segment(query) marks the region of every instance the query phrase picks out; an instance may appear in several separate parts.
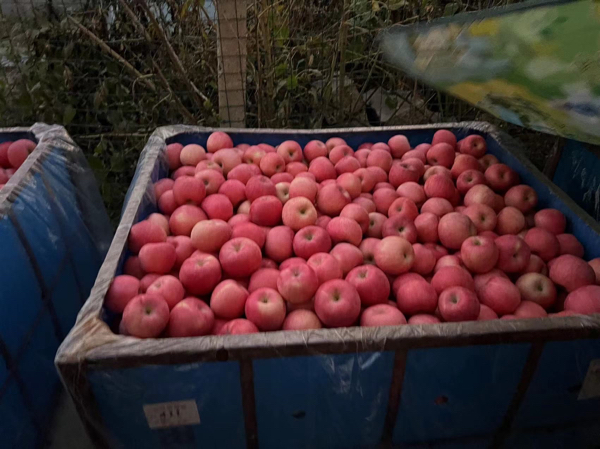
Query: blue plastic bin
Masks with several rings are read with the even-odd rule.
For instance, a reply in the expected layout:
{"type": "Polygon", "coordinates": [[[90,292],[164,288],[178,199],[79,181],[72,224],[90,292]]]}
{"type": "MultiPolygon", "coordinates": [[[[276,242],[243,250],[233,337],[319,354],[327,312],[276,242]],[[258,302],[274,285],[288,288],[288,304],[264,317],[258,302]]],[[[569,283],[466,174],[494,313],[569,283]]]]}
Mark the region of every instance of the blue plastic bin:
{"type": "MultiPolygon", "coordinates": [[[[103,299],[114,275],[120,273],[130,226],[155,210],[152,183],[167,175],[164,151],[169,142],[205,144],[212,129],[178,126],[158,129],[149,141],[141,157],[118,231],[94,288],[74,328],[59,350],[56,362],[92,438],[103,448],[258,448],[265,449],[407,447],[464,448],[500,447],[509,448],[590,447],[600,441],[600,375],[600,319],[600,315],[507,321],[471,322],[377,328],[352,328],[230,336],[142,340],[113,334],[103,319],[103,299]]],[[[586,257],[600,257],[600,226],[520,155],[519,146],[510,138],[486,123],[460,123],[407,127],[319,130],[226,130],[236,143],[275,145],[292,138],[303,145],[312,140],[340,136],[355,148],[362,142],[386,141],[395,134],[406,134],[412,146],[430,141],[436,129],[450,129],[460,138],[473,133],[485,136],[489,151],[518,172],[539,194],[539,206],[558,208],[568,217],[569,229],[586,246],[586,257]]]]}
{"type": "Polygon", "coordinates": [[[60,387],[60,380],[53,363],[56,350],[75,322],[77,314],[90,292],[111,240],[111,227],[92,173],[81,151],[72,141],[62,127],[37,124],[30,128],[0,129],[0,143],[25,138],[38,142],[37,147],[0,192],[0,447],[25,449],[39,447],[43,444],[60,387]]]}

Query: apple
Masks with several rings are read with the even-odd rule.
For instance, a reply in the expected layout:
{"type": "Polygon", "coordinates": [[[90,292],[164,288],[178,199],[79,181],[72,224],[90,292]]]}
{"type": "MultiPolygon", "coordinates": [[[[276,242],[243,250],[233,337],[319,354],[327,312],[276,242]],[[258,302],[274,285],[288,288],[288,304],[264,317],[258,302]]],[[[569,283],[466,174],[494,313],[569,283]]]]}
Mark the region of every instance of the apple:
{"type": "Polygon", "coordinates": [[[335,164],[335,169],[338,176],[345,173],[352,173],[360,168],[361,168],[360,162],[353,156],[348,156],[343,158],[335,164]]]}
{"type": "Polygon", "coordinates": [[[192,256],[183,263],[179,272],[179,278],[182,284],[188,293],[197,296],[205,295],[211,292],[221,279],[221,267],[217,258],[209,254],[197,254],[192,256]]]}
{"type": "Polygon", "coordinates": [[[152,294],[141,294],[131,299],[124,309],[121,324],[126,334],[132,336],[140,338],[154,338],[159,336],[166,327],[169,321],[169,308],[166,302],[161,296],[152,294]]]}
{"type": "Polygon", "coordinates": [[[534,302],[523,300],[514,312],[514,315],[518,318],[522,319],[527,318],[542,318],[547,316],[546,311],[538,304],[534,302]]]}
{"type": "Polygon", "coordinates": [[[480,313],[480,304],[476,294],[471,290],[458,286],[453,286],[442,291],[439,296],[439,312],[445,321],[452,322],[477,320],[480,313]]]}
{"type": "Polygon", "coordinates": [[[302,148],[297,142],[292,140],[288,140],[281,143],[277,148],[277,153],[282,157],[286,164],[294,162],[298,162],[302,161],[303,157],[302,148]]]}
{"type": "Polygon", "coordinates": [[[496,232],[501,235],[512,234],[517,235],[525,226],[525,219],[522,212],[517,208],[508,206],[510,207],[505,207],[498,213],[497,218],[496,232]]]}
{"type": "Polygon", "coordinates": [[[219,219],[213,220],[206,220],[198,222],[193,228],[191,232],[191,241],[194,247],[202,252],[213,253],[219,250],[225,242],[229,240],[232,234],[232,229],[230,225],[224,221],[219,219]]]}
{"type": "Polygon", "coordinates": [[[353,173],[346,172],[348,173],[343,173],[337,178],[336,183],[346,190],[350,196],[352,200],[356,200],[362,192],[362,185],[361,180],[358,176],[353,173]]]}
{"type": "Polygon", "coordinates": [[[266,153],[261,159],[259,166],[261,170],[264,175],[269,177],[277,173],[284,172],[286,163],[284,159],[277,153],[266,153]]]}
{"type": "Polygon", "coordinates": [[[188,166],[184,166],[179,168],[174,172],[172,173],[171,178],[176,181],[179,177],[186,176],[195,176],[197,172],[196,168],[188,166]]]}
{"type": "Polygon", "coordinates": [[[276,290],[268,288],[261,288],[251,293],[248,297],[245,304],[245,314],[248,320],[255,324],[261,331],[273,331],[281,328],[285,319],[286,311],[286,307],[283,298],[276,290]]]}
{"type": "Polygon", "coordinates": [[[469,237],[476,235],[476,230],[475,226],[469,217],[457,212],[451,212],[440,218],[438,229],[438,233],[440,241],[445,247],[456,250],[460,249],[463,242],[469,237]]]}
{"type": "Polygon", "coordinates": [[[580,258],[583,258],[585,250],[584,250],[583,246],[579,241],[574,235],[565,233],[556,235],[559,245],[559,255],[570,254],[580,258]]]}
{"type": "Polygon", "coordinates": [[[315,273],[318,279],[319,285],[327,281],[334,279],[343,279],[343,274],[341,266],[337,259],[330,254],[323,252],[319,253],[315,253],[308,259],[307,264],[315,273]]]}
{"type": "Polygon", "coordinates": [[[362,305],[367,307],[377,304],[385,304],[389,298],[390,290],[390,285],[386,275],[378,268],[373,265],[364,265],[353,268],[344,279],[355,287],[360,297],[362,305]]]}
{"type": "Polygon", "coordinates": [[[496,228],[497,222],[497,216],[493,209],[485,204],[475,203],[464,209],[462,213],[470,218],[479,233],[487,231],[491,231],[496,228]]]}
{"type": "Polygon", "coordinates": [[[458,256],[454,255],[443,255],[437,260],[433,270],[434,274],[442,268],[448,266],[463,267],[461,260],[458,256]]]}
{"type": "Polygon", "coordinates": [[[394,215],[389,218],[383,223],[382,230],[382,237],[395,236],[399,236],[404,238],[411,243],[416,243],[417,239],[417,232],[416,227],[413,222],[409,217],[401,215],[394,215]]]}
{"type": "Polygon", "coordinates": [[[166,242],[167,235],[162,227],[148,220],[144,220],[137,223],[132,226],[128,237],[128,245],[129,249],[133,254],[137,254],[143,246],[149,243],[157,243],[166,242]]]}
{"type": "Polygon", "coordinates": [[[162,194],[158,200],[158,208],[163,214],[167,215],[171,215],[178,206],[174,198],[173,190],[168,190],[162,194]]]}
{"type": "Polygon", "coordinates": [[[422,313],[433,313],[437,307],[438,303],[438,295],[433,286],[428,283],[424,280],[413,279],[406,282],[402,282],[395,291],[396,299],[398,307],[404,314],[411,315],[422,313]]]}
{"type": "Polygon", "coordinates": [[[487,148],[485,140],[482,136],[476,135],[471,135],[463,139],[458,147],[459,151],[464,154],[468,154],[473,156],[479,159],[485,155],[487,148]]]}
{"type": "Polygon", "coordinates": [[[556,284],[564,288],[569,292],[571,292],[581,287],[588,285],[592,285],[596,283],[596,278],[595,273],[591,266],[581,258],[569,254],[565,254],[553,259],[549,264],[549,278],[556,284]]]}
{"type": "Polygon", "coordinates": [[[172,179],[168,178],[163,178],[156,182],[155,182],[153,186],[156,200],[159,200],[162,195],[173,188],[174,182],[172,179]]]}
{"type": "Polygon", "coordinates": [[[360,244],[359,248],[363,255],[364,264],[375,264],[374,256],[375,252],[375,248],[380,241],[380,239],[376,238],[365,238],[360,244]]]}
{"type": "Polygon", "coordinates": [[[352,148],[345,144],[341,144],[343,145],[338,145],[332,148],[329,153],[329,160],[335,165],[345,157],[353,157],[353,152],[352,148]]]}
{"type": "Polygon", "coordinates": [[[448,130],[443,130],[443,129],[435,132],[432,140],[431,145],[434,145],[438,143],[446,143],[454,147],[456,146],[457,142],[456,136],[452,132],[448,130]]]}
{"type": "MultiPolygon", "coordinates": [[[[361,168],[352,173],[360,180],[362,192],[371,192],[377,182],[377,179],[372,169],[361,168]]],[[[344,181],[340,182],[338,178],[338,183],[345,188],[344,181]]],[[[384,178],[387,179],[387,176],[384,178]]],[[[349,192],[351,191],[347,189],[349,192]]]]}
{"type": "Polygon", "coordinates": [[[302,258],[298,257],[293,257],[286,260],[280,264],[279,269],[282,270],[287,269],[285,268],[291,267],[297,265],[305,264],[306,260],[302,258]]]}
{"type": "Polygon", "coordinates": [[[319,287],[316,293],[314,307],[317,315],[322,323],[328,327],[345,327],[353,325],[357,320],[361,311],[361,302],[359,294],[354,286],[348,282],[343,280],[335,279],[326,282],[319,287]]]}
{"type": "Polygon", "coordinates": [[[378,304],[369,307],[364,310],[361,317],[360,326],[367,327],[394,326],[407,324],[406,318],[398,308],[387,304],[378,304]]]}
{"type": "Polygon", "coordinates": [[[328,150],[329,151],[330,151],[335,147],[341,145],[346,145],[346,141],[343,139],[339,137],[333,137],[329,139],[325,143],[328,150]]]}
{"type": "Polygon", "coordinates": [[[488,272],[494,268],[498,260],[499,255],[499,251],[493,239],[488,237],[474,236],[466,239],[461,246],[461,250],[460,252],[462,261],[466,268],[475,273],[484,273],[488,272]]]}
{"type": "Polygon", "coordinates": [[[445,215],[453,211],[454,209],[451,203],[447,200],[443,198],[439,198],[431,198],[426,201],[421,208],[421,213],[432,213],[440,218],[445,215]]]}
{"type": "Polygon", "coordinates": [[[242,163],[242,159],[240,154],[236,150],[229,148],[225,148],[217,151],[212,158],[212,162],[216,163],[217,165],[221,167],[224,176],[227,176],[234,168],[242,163]]]}
{"type": "Polygon", "coordinates": [[[382,236],[383,225],[387,218],[385,215],[377,212],[369,213],[369,227],[366,234],[369,237],[377,238],[381,238],[382,236]]]}
{"type": "Polygon", "coordinates": [[[204,199],[201,205],[203,211],[205,212],[209,219],[220,219],[227,222],[233,215],[233,205],[226,195],[216,193],[208,196],[204,199]]]}
{"type": "Polygon", "coordinates": [[[20,139],[11,143],[8,147],[6,153],[6,157],[9,163],[12,168],[17,169],[23,164],[29,155],[36,147],[36,143],[30,140],[26,139],[20,139]]]}
{"type": "Polygon", "coordinates": [[[295,254],[300,257],[307,259],[314,254],[321,252],[329,252],[332,245],[332,241],[330,236],[327,231],[320,227],[316,226],[307,226],[297,232],[293,239],[293,249],[295,254]]]}
{"type": "MultiPolygon", "coordinates": [[[[157,279],[161,277],[161,275],[152,273],[143,276],[139,281],[139,292],[137,293],[146,293],[147,288],[157,279]]],[[[118,313],[122,313],[122,310],[121,312],[118,313]]]]}
{"type": "Polygon", "coordinates": [[[294,310],[288,314],[284,321],[282,328],[284,330],[305,330],[318,329],[322,328],[322,324],[317,316],[314,312],[310,310],[298,309],[299,310],[294,310]]]}
{"type": "Polygon", "coordinates": [[[422,275],[427,275],[432,273],[437,261],[436,257],[433,252],[428,248],[421,244],[416,243],[412,245],[415,256],[414,262],[411,270],[422,275]]]}
{"type": "Polygon", "coordinates": [[[230,240],[223,245],[219,253],[219,260],[224,272],[235,278],[243,278],[249,276],[260,268],[262,256],[260,248],[255,242],[247,238],[239,237],[230,240]]]}
{"type": "Polygon", "coordinates": [[[160,295],[167,303],[169,309],[173,309],[173,307],[183,299],[185,295],[185,291],[183,286],[179,279],[171,275],[165,275],[158,278],[147,288],[146,293],[160,295]]]}
{"type": "Polygon", "coordinates": [[[318,192],[316,201],[317,207],[321,213],[334,217],[333,216],[338,216],[344,207],[351,202],[351,198],[348,192],[341,187],[341,186],[334,183],[322,187],[318,192]]]}
{"type": "Polygon", "coordinates": [[[519,183],[519,175],[513,170],[505,164],[498,163],[487,168],[484,173],[487,182],[491,188],[499,192],[503,192],[516,185],[519,183]]]}
{"type": "Polygon", "coordinates": [[[310,179],[306,178],[296,178],[290,183],[289,194],[290,198],[300,197],[304,197],[313,202],[316,200],[318,190],[318,186],[316,182],[310,179]]]}
{"type": "Polygon", "coordinates": [[[508,279],[498,276],[491,276],[478,292],[481,303],[489,307],[500,316],[508,314],[513,314],[517,308],[521,303],[521,295],[517,286],[508,279]]]}
{"type": "Polygon", "coordinates": [[[392,156],[396,159],[401,157],[407,152],[411,150],[410,144],[406,136],[402,135],[395,135],[388,140],[388,145],[391,151],[392,156]]]}
{"type": "Polygon", "coordinates": [[[370,221],[369,217],[369,213],[361,206],[357,204],[352,203],[345,206],[340,213],[340,217],[350,219],[356,222],[359,226],[361,230],[361,237],[362,239],[362,234],[367,232],[369,228],[370,221]]]}
{"type": "Polygon", "coordinates": [[[543,228],[534,227],[526,231],[524,240],[530,248],[532,252],[539,256],[544,262],[546,262],[556,257],[559,253],[559,241],[555,235],[543,228]]]}
{"type": "Polygon", "coordinates": [[[410,199],[405,197],[401,197],[394,200],[390,206],[388,210],[388,217],[399,215],[405,216],[409,218],[413,221],[419,213],[416,204],[410,199]]]}
{"type": "Polygon", "coordinates": [[[255,176],[249,179],[245,187],[245,196],[251,203],[258,198],[262,196],[276,196],[277,192],[274,184],[269,178],[265,176],[259,175],[260,176],[255,176]]]}
{"type": "Polygon", "coordinates": [[[511,206],[519,209],[524,214],[536,207],[538,200],[537,192],[529,186],[525,185],[517,185],[509,189],[504,196],[504,199],[506,206],[511,206]]]}
{"type": "MultiPolygon", "coordinates": [[[[148,221],[158,225],[159,226],[164,230],[167,235],[168,236],[170,233],[169,223],[169,219],[165,216],[159,213],[152,213],[145,219],[148,221]]],[[[167,241],[168,241],[168,237],[167,237],[167,241]]]]}
{"type": "Polygon", "coordinates": [[[258,333],[259,331],[255,324],[248,320],[239,318],[240,319],[235,319],[224,324],[218,333],[218,335],[236,335],[258,333]]]}
{"type": "Polygon", "coordinates": [[[218,192],[221,185],[225,182],[225,178],[223,176],[219,171],[212,169],[205,169],[195,173],[194,177],[201,180],[204,184],[206,195],[212,195],[218,192]]]}
{"type": "Polygon", "coordinates": [[[507,273],[517,273],[522,272],[528,266],[531,254],[531,251],[528,245],[520,237],[508,234],[510,235],[499,236],[495,241],[496,246],[498,247],[499,253],[497,268],[507,273]]]}
{"type": "Polygon", "coordinates": [[[448,168],[438,165],[434,166],[428,166],[425,171],[423,175],[423,181],[427,181],[431,176],[438,174],[442,174],[446,176],[451,179],[452,177],[451,172],[448,168]]]}
{"type": "Polygon", "coordinates": [[[304,197],[295,197],[287,201],[283,207],[281,213],[282,219],[284,224],[294,231],[298,231],[306,227],[314,225],[317,219],[317,212],[311,201],[304,197]]]}
{"type": "Polygon", "coordinates": [[[454,266],[446,266],[440,268],[434,275],[430,283],[437,293],[438,295],[447,288],[458,286],[474,291],[475,288],[473,279],[470,273],[462,267],[454,266]]]}
{"type": "Polygon", "coordinates": [[[417,241],[424,243],[434,243],[438,241],[438,230],[439,220],[438,216],[430,212],[424,212],[417,216],[414,221],[414,225],[416,229],[417,233],[417,241]]]}
{"type": "Polygon", "coordinates": [[[170,171],[173,171],[182,166],[181,162],[180,157],[183,147],[183,145],[179,143],[173,143],[168,145],[167,145],[165,153],[166,155],[167,161],[170,171]]]}
{"type": "Polygon", "coordinates": [[[334,165],[328,158],[324,157],[317,157],[310,162],[309,167],[309,173],[315,176],[316,182],[321,182],[328,179],[335,179],[337,175],[334,165]]]}
{"type": "Polygon", "coordinates": [[[425,192],[423,187],[417,183],[413,182],[406,182],[398,187],[396,190],[397,194],[402,198],[407,198],[411,200],[417,207],[421,207],[427,199],[425,192]]]}
{"type": "Polygon", "coordinates": [[[483,173],[477,170],[471,169],[462,172],[458,177],[456,183],[456,187],[460,194],[464,195],[473,187],[477,185],[485,185],[486,182],[483,173]]]}
{"type": "Polygon", "coordinates": [[[525,273],[538,273],[542,274],[546,276],[548,273],[548,269],[545,262],[536,254],[531,254],[530,259],[528,264],[522,272],[525,273]]]}
{"type": "Polygon", "coordinates": [[[382,189],[375,190],[373,194],[373,200],[376,206],[377,212],[384,214],[388,214],[390,208],[393,203],[398,197],[397,192],[392,188],[380,188],[382,189]]]}
{"type": "Polygon", "coordinates": [[[254,176],[258,176],[261,175],[260,168],[253,164],[239,164],[231,169],[227,174],[227,181],[239,181],[245,186],[248,181],[254,176]]]}
{"type": "MultiPolygon", "coordinates": [[[[208,159],[208,157],[212,157],[212,154],[207,154],[207,159],[200,162],[196,166],[192,174],[192,167],[182,167],[174,173],[173,178],[176,179],[178,173],[189,176],[194,176],[200,172],[206,170],[211,170],[216,172],[222,176],[223,175],[222,168],[216,163],[208,159]]],[[[211,179],[206,172],[202,177],[206,180],[211,179]]],[[[205,182],[205,186],[209,182],[205,182]]]]}
{"type": "Polygon", "coordinates": [[[240,203],[246,200],[245,188],[245,184],[239,180],[231,179],[224,182],[219,188],[218,193],[225,195],[229,199],[235,209],[240,203]]]}
{"type": "Polygon", "coordinates": [[[277,198],[281,201],[281,203],[285,205],[290,198],[289,195],[289,191],[290,183],[288,182],[278,182],[275,186],[276,190],[276,194],[277,198]]]}
{"type": "Polygon", "coordinates": [[[287,226],[278,226],[269,230],[266,237],[265,248],[265,254],[270,258],[277,262],[281,262],[291,257],[293,253],[293,248],[292,244],[294,237],[294,231],[287,226]]]}
{"type": "Polygon", "coordinates": [[[440,165],[450,169],[453,164],[455,159],[455,155],[454,146],[446,143],[439,143],[437,144],[432,144],[431,148],[427,152],[427,162],[433,166],[440,165]]]}
{"type": "Polygon", "coordinates": [[[454,202],[458,193],[451,179],[442,174],[436,174],[431,176],[425,181],[424,188],[425,195],[429,198],[443,198],[451,202],[454,202]]]}
{"type": "Polygon", "coordinates": [[[339,243],[329,252],[339,263],[344,276],[345,276],[355,267],[363,264],[363,258],[361,250],[354,245],[347,243],[339,243]]]}
{"type": "Polygon", "coordinates": [[[526,273],[517,280],[516,285],[520,292],[522,300],[536,303],[546,309],[547,309],[555,303],[557,295],[557,292],[553,282],[547,277],[539,273],[526,273]]]}
{"type": "Polygon", "coordinates": [[[491,188],[486,185],[482,184],[478,184],[469,189],[465,195],[464,200],[464,205],[468,207],[474,204],[483,204],[493,209],[496,205],[497,202],[496,195],[491,188]]]}
{"type": "Polygon", "coordinates": [[[566,228],[566,217],[559,211],[555,209],[542,209],[535,214],[534,217],[535,226],[545,229],[552,233],[556,235],[564,233],[566,228]]]}
{"type": "Polygon", "coordinates": [[[482,156],[479,160],[481,167],[484,171],[491,166],[499,163],[499,161],[494,155],[490,154],[485,154],[487,155],[482,156]]]}
{"type": "Polygon", "coordinates": [[[435,316],[427,314],[418,314],[411,316],[408,320],[408,324],[414,325],[433,324],[440,323],[440,319],[435,316]]]}
{"type": "Polygon", "coordinates": [[[333,243],[335,244],[346,241],[358,247],[362,239],[362,231],[360,226],[354,219],[343,217],[334,217],[327,225],[326,229],[330,236],[333,243]]]}
{"type": "Polygon", "coordinates": [[[209,335],[213,329],[215,319],[214,314],[210,307],[204,302],[194,297],[190,297],[181,301],[171,310],[170,317],[167,329],[167,335],[171,337],[188,337],[209,335]]]}
{"type": "Polygon", "coordinates": [[[277,289],[277,281],[280,272],[277,268],[273,267],[274,268],[262,268],[253,273],[250,279],[248,287],[248,291],[252,292],[260,288],[268,288],[277,289]]]}
{"type": "MultiPolygon", "coordinates": [[[[418,166],[413,163],[407,162],[416,160],[414,158],[403,161],[394,160],[389,171],[389,182],[396,188],[406,182],[418,182],[422,175],[418,166]]],[[[423,163],[419,160],[421,164],[423,163]]]]}
{"type": "Polygon", "coordinates": [[[318,277],[312,268],[306,264],[300,264],[281,270],[277,282],[277,289],[283,298],[287,301],[294,304],[306,303],[311,299],[317,290],[319,283],[318,277]]]}
{"type": "Polygon", "coordinates": [[[206,195],[206,190],[203,181],[193,176],[183,176],[175,180],[173,186],[173,193],[175,201],[178,205],[182,205],[190,203],[193,204],[198,205],[202,202],[206,195]]]}
{"type": "Polygon", "coordinates": [[[211,133],[207,140],[206,147],[209,153],[215,153],[219,150],[225,148],[233,148],[233,142],[229,135],[224,132],[218,131],[211,133]]]}
{"type": "Polygon", "coordinates": [[[492,309],[487,306],[483,304],[480,304],[480,312],[477,321],[485,321],[494,320],[498,319],[498,315],[492,309]]]}
{"type": "Polygon", "coordinates": [[[574,312],[580,314],[593,314],[600,313],[600,286],[594,285],[586,285],[588,286],[583,286],[576,289],[569,294],[565,300],[564,307],[565,311],[574,312]]]}
{"type": "Polygon", "coordinates": [[[177,256],[176,255],[175,248],[170,244],[166,242],[162,242],[160,243],[147,243],[140,249],[139,256],[140,265],[144,272],[149,273],[164,274],[169,273],[175,264],[177,256]]]}
{"type": "Polygon", "coordinates": [[[276,196],[261,196],[252,202],[250,209],[250,220],[254,223],[261,226],[275,226],[279,224],[281,220],[283,204],[276,196]]]}
{"type": "Polygon", "coordinates": [[[211,294],[210,303],[210,308],[217,317],[229,320],[239,318],[243,315],[245,303],[250,293],[244,287],[234,280],[229,279],[221,282],[215,287],[211,294]]]}
{"type": "Polygon", "coordinates": [[[382,239],[375,248],[375,261],[377,266],[387,274],[398,275],[410,270],[414,262],[414,251],[410,242],[402,237],[394,236],[390,236],[382,239]]]}
{"type": "Polygon", "coordinates": [[[260,166],[260,161],[266,153],[263,149],[257,146],[251,146],[245,150],[242,157],[242,161],[247,164],[251,164],[256,166],[260,166]]]}
{"type": "Polygon", "coordinates": [[[207,216],[201,208],[193,205],[186,204],[178,207],[171,215],[169,219],[169,227],[173,235],[178,235],[191,236],[191,233],[196,224],[207,219],[207,216]]]}
{"type": "Polygon", "coordinates": [[[384,171],[389,172],[393,161],[392,155],[388,152],[384,150],[376,149],[370,152],[367,158],[367,167],[374,166],[381,167],[384,171]]]}
{"type": "Polygon", "coordinates": [[[380,167],[375,166],[371,166],[366,168],[367,172],[371,175],[375,186],[378,183],[387,181],[388,177],[387,173],[380,167]]]}
{"type": "Polygon", "coordinates": [[[125,262],[123,268],[123,273],[137,278],[142,279],[146,273],[144,271],[141,266],[139,259],[139,257],[135,256],[130,256],[125,262]]]}
{"type": "Polygon", "coordinates": [[[237,224],[233,227],[232,238],[244,237],[249,239],[255,242],[261,249],[264,247],[268,231],[264,228],[253,223],[247,222],[237,224]]]}
{"type": "Polygon", "coordinates": [[[596,284],[600,284],[600,258],[597,258],[593,259],[588,262],[594,271],[596,276],[596,284]]]}
{"type": "Polygon", "coordinates": [[[318,157],[326,157],[328,154],[328,150],[326,145],[322,142],[318,140],[313,140],[308,142],[304,148],[304,156],[309,162],[318,157]]]}
{"type": "Polygon", "coordinates": [[[140,280],[133,276],[127,275],[119,275],[114,278],[106,294],[105,303],[106,308],[113,312],[118,314],[122,313],[128,303],[140,293],[140,280]]]}

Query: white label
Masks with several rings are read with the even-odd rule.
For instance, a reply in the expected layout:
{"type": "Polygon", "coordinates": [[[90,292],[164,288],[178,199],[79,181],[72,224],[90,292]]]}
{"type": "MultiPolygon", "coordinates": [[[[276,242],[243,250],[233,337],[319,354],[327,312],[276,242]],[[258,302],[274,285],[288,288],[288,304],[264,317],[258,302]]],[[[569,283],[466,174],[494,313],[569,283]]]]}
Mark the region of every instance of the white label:
{"type": "Polygon", "coordinates": [[[595,359],[590,362],[590,365],[581,389],[579,393],[578,400],[582,400],[600,397],[600,359],[595,359]]]}
{"type": "Polygon", "coordinates": [[[181,426],[200,424],[200,418],[195,400],[185,400],[183,401],[178,401],[144,405],[143,408],[148,424],[151,429],[156,429],[181,426]]]}

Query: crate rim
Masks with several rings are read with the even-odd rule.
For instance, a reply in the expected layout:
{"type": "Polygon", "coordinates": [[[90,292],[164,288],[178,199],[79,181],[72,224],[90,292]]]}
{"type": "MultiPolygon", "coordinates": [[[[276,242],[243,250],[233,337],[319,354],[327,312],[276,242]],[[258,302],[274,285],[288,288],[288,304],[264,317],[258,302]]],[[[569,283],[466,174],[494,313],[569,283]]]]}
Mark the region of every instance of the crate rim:
{"type": "MultiPolygon", "coordinates": [[[[140,339],[114,334],[101,317],[103,301],[114,274],[131,226],[134,222],[140,199],[144,195],[153,167],[138,165],[139,176],[110,248],[91,293],[78,317],[77,323],[59,349],[55,360],[58,366],[80,366],[83,362],[90,370],[137,367],[147,365],[166,365],[213,361],[239,361],[261,358],[386,351],[391,350],[490,344],[509,344],[567,340],[600,337],[600,315],[556,317],[551,318],[449,323],[371,328],[356,327],[302,331],[282,331],[244,335],[210,336],[180,338],[140,339]]],[[[207,133],[218,131],[249,134],[314,135],[416,130],[462,129],[486,134],[497,141],[513,155],[531,174],[542,182],[591,229],[600,234],[600,225],[535,167],[523,154],[522,145],[497,127],[486,122],[459,122],[453,123],[375,127],[311,129],[214,128],[183,125],[168,126],[157,128],[146,144],[139,161],[155,161],[166,146],[168,139],[181,134],[207,133]]]]}

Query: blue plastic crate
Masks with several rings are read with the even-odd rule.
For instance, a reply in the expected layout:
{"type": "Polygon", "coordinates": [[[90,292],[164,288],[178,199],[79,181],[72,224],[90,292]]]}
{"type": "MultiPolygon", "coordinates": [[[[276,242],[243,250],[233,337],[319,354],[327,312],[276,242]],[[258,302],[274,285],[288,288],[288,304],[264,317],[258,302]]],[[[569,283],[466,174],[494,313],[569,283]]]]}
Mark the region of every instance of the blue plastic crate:
{"type": "Polygon", "coordinates": [[[25,449],[42,446],[46,435],[60,387],[60,380],[53,363],[56,350],[75,322],[76,316],[88,295],[111,239],[111,227],[91,171],[81,151],[72,141],[62,127],[38,124],[29,129],[0,129],[0,143],[25,138],[36,141],[37,147],[0,192],[0,402],[0,447],[25,449]]]}
{"type": "MultiPolygon", "coordinates": [[[[556,433],[587,441],[594,428],[588,425],[600,411],[600,398],[576,400],[591,362],[600,352],[600,317],[594,316],[374,328],[354,328],[230,336],[140,340],[113,334],[103,320],[103,299],[114,275],[120,273],[130,226],[156,210],[152,183],[168,174],[164,150],[172,142],[205,144],[212,129],[178,126],[157,129],[143,152],[123,210],[122,221],[93,290],[74,329],[60,348],[56,362],[93,439],[101,446],[125,449],[133,444],[151,448],[182,447],[227,448],[305,448],[430,447],[445,448],[526,445],[536,434],[547,439],[548,430],[538,412],[567,407],[552,424],[556,433]],[[566,374],[555,376],[554,358],[558,358],[566,374]],[[557,391],[570,391],[570,397],[557,391]],[[160,419],[152,414],[161,411],[160,419]]],[[[478,133],[486,138],[489,151],[518,172],[523,182],[537,189],[540,207],[558,208],[567,216],[570,229],[586,247],[586,257],[600,257],[600,229],[597,223],[528,162],[512,139],[486,123],[460,123],[406,127],[320,130],[227,130],[235,143],[276,145],[291,138],[304,145],[311,140],[341,136],[354,148],[364,142],[386,141],[395,134],[406,134],[412,146],[430,141],[436,129],[451,129],[459,138],[478,133]]]]}

